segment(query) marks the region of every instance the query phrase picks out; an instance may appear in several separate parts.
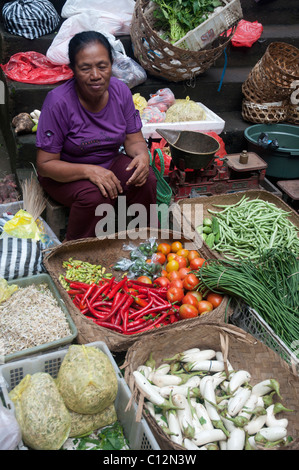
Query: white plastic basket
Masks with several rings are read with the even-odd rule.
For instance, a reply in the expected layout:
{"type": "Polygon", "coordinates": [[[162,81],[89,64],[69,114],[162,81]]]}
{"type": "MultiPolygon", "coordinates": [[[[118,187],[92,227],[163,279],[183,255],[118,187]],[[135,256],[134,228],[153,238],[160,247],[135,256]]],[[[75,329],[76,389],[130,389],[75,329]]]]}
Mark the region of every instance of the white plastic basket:
{"type": "Polygon", "coordinates": [[[202,49],[212,42],[222,33],[227,30],[243,17],[243,13],[241,7],[240,0],[222,0],[224,6],[215,12],[205,21],[197,27],[189,32],[182,38],[173,45],[194,51],[197,51],[202,49]]]}
{"type": "MultiPolygon", "coordinates": [[[[156,441],[145,419],[142,417],[140,421],[136,422],[137,406],[133,400],[130,408],[126,409],[131,397],[131,392],[122,375],[107,345],[103,342],[92,342],[84,346],[92,346],[97,348],[106,354],[110,360],[116,372],[118,383],[118,392],[115,402],[115,406],[118,420],[123,428],[125,437],[128,441],[131,450],[161,450],[156,441]]],[[[0,387],[6,407],[14,412],[14,405],[7,394],[28,374],[33,374],[37,372],[42,372],[49,373],[53,378],[57,377],[60,366],[69,348],[65,348],[58,351],[41,355],[35,358],[29,358],[0,366],[0,387]]],[[[19,449],[24,449],[23,443],[20,443],[19,449]]]]}
{"type": "Polygon", "coordinates": [[[198,132],[214,132],[219,135],[223,130],[225,125],[225,121],[212,111],[201,103],[197,103],[204,109],[206,115],[206,119],[201,121],[190,121],[170,123],[169,122],[155,123],[149,123],[142,126],[142,131],[144,138],[157,138],[161,139],[161,135],[157,133],[156,129],[182,130],[186,130],[198,132]]]}

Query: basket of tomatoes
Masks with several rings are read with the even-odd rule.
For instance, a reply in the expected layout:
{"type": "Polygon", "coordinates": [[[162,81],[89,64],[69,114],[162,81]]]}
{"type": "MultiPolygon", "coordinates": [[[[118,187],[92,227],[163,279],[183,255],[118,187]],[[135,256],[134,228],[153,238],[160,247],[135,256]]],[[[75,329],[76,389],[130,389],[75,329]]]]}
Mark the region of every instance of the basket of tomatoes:
{"type": "MultiPolygon", "coordinates": [[[[53,249],[44,259],[44,263],[70,313],[78,331],[77,341],[82,344],[97,341],[104,341],[112,352],[124,351],[142,336],[153,335],[162,330],[180,328],[187,322],[197,324],[205,322],[224,322],[228,315],[228,297],[214,292],[203,292],[198,289],[199,280],[196,273],[205,260],[192,242],[176,232],[159,230],[152,237],[153,229],[145,228],[139,231],[136,239],[136,232],[127,231],[125,240],[122,232],[106,239],[90,238],[67,242],[53,249]],[[69,279],[70,275],[64,268],[68,259],[79,260],[83,264],[102,268],[101,276],[84,281],[81,277],[69,279]]],[[[77,268],[72,268],[72,272],[82,273],[82,269],[78,263],[77,268]]]]}

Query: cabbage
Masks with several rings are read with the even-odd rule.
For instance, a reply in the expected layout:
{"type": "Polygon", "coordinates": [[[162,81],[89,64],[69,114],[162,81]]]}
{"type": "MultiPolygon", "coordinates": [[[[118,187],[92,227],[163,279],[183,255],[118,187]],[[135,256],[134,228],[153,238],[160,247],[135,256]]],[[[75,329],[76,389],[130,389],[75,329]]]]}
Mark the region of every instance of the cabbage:
{"type": "Polygon", "coordinates": [[[23,379],[9,394],[14,405],[16,418],[21,429],[24,444],[35,450],[59,450],[68,437],[71,427],[71,417],[59,393],[54,380],[48,373],[38,372],[32,375],[27,374],[23,379]]]}
{"type": "Polygon", "coordinates": [[[63,360],[58,373],[57,380],[57,386],[67,408],[77,413],[84,414],[94,414],[99,413],[109,406],[115,400],[118,389],[118,385],[116,373],[110,360],[106,354],[95,347],[80,345],[71,345],[63,360]]]}

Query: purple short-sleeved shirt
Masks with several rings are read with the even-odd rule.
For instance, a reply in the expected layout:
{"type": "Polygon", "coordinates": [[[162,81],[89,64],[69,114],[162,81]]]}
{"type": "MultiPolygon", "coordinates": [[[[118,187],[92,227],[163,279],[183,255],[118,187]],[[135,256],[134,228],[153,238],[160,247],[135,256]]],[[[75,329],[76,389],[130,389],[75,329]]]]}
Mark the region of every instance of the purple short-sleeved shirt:
{"type": "Polygon", "coordinates": [[[60,153],[62,160],[73,163],[97,164],[108,168],[112,160],[119,152],[119,148],[124,142],[126,134],[134,133],[141,130],[142,124],[139,113],[135,108],[131,92],[127,85],[115,77],[111,77],[109,88],[109,99],[107,105],[100,112],[94,113],[86,110],[79,101],[75,88],[75,80],[71,79],[49,92],[42,107],[36,137],[36,146],[50,153],[60,153]]]}

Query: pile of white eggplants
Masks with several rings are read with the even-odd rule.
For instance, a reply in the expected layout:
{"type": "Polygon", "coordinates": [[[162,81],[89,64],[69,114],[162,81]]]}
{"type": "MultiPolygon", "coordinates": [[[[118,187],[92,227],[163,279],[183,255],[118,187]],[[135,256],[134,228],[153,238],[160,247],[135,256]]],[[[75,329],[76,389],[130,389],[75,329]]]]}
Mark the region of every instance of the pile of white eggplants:
{"type": "Polygon", "coordinates": [[[177,354],[171,358],[163,359],[163,363],[157,368],[151,354],[145,364],[139,366],[133,373],[137,387],[145,397],[144,406],[167,435],[171,441],[189,450],[254,450],[285,445],[292,439],[287,433],[288,419],[276,417],[282,411],[293,411],[284,407],[276,398],[281,399],[278,380],[270,378],[250,386],[251,374],[245,370],[234,370],[229,361],[224,362],[222,352],[211,349],[192,348],[177,354]]]}

